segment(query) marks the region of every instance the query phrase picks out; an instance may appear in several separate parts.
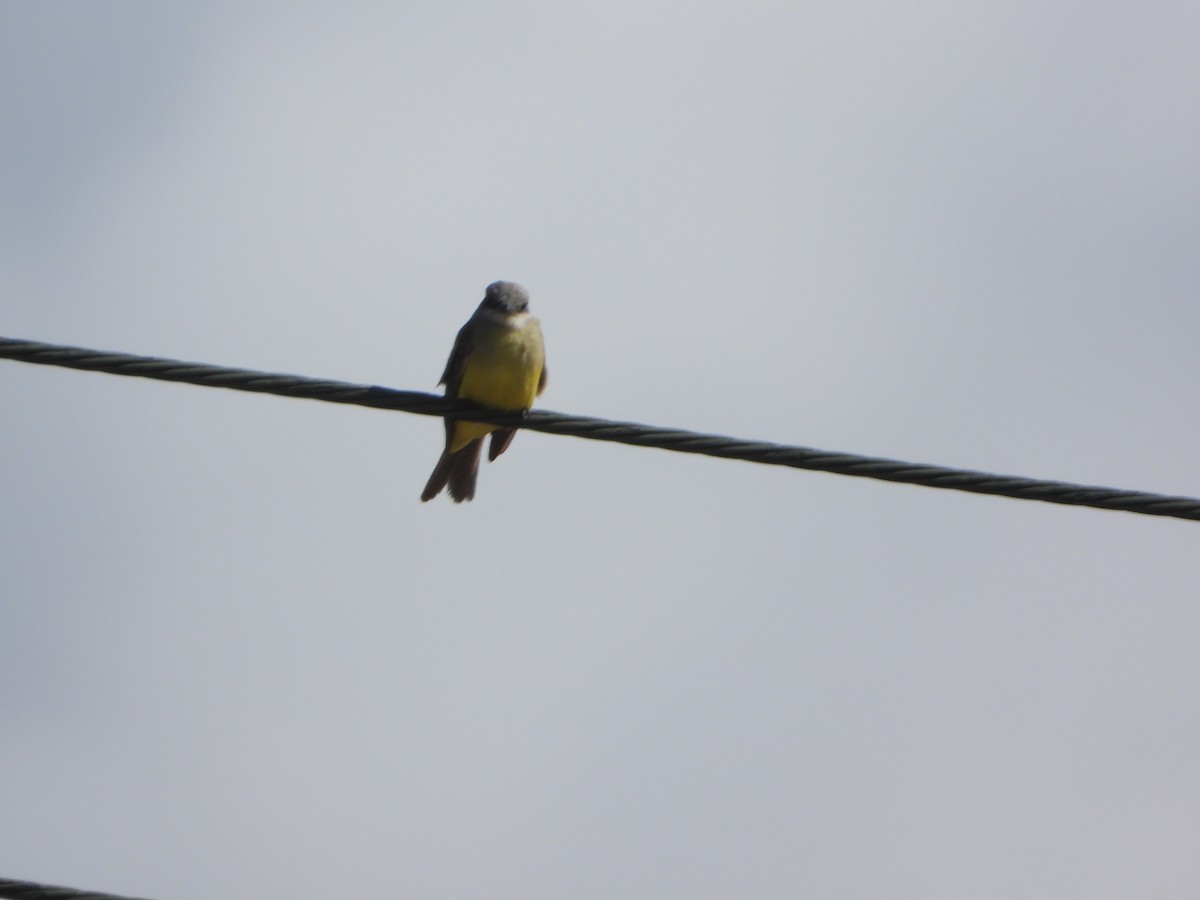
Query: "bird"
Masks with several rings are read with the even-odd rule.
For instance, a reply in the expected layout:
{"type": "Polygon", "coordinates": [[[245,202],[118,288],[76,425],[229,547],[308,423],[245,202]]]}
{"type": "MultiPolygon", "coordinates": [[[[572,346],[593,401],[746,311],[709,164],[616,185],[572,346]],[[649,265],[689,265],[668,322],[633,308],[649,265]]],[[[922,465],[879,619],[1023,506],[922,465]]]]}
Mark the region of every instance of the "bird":
{"type": "MultiPolygon", "coordinates": [[[[525,412],[545,389],[548,378],[540,322],[529,313],[529,295],[525,288],[513,282],[496,281],[486,287],[484,298],[466,324],[459,330],[439,385],[445,385],[445,397],[470,400],[482,406],[502,411],[525,412]]],[[[421,495],[422,503],[431,500],[446,488],[455,504],[474,498],[483,439],[491,434],[488,457],[492,462],[511,445],[516,429],[457,419],[445,418],[445,447],[421,495]]]]}

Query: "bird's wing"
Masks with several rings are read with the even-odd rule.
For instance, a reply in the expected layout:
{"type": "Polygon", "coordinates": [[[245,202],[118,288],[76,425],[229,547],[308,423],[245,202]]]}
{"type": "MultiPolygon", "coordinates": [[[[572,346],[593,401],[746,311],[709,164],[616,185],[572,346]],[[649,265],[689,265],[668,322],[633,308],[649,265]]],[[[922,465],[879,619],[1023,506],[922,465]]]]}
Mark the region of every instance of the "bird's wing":
{"type": "Polygon", "coordinates": [[[446,385],[446,397],[457,397],[464,371],[465,362],[471,351],[473,343],[473,321],[468,321],[459,331],[442,376],[439,385],[446,385]]]}

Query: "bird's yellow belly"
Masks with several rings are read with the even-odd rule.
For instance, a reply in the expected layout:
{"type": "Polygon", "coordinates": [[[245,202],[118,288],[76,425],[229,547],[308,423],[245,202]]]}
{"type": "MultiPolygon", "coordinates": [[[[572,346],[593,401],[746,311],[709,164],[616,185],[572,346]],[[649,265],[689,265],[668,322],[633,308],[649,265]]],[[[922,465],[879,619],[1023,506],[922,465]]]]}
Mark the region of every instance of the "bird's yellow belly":
{"type": "MultiPolygon", "coordinates": [[[[487,342],[487,348],[477,348],[470,356],[464,368],[457,396],[498,410],[517,411],[529,409],[535,400],[543,362],[539,334],[536,338],[522,329],[502,334],[487,342]]],[[[456,425],[451,451],[455,452],[472,441],[491,433],[497,426],[460,420],[456,425]]]]}

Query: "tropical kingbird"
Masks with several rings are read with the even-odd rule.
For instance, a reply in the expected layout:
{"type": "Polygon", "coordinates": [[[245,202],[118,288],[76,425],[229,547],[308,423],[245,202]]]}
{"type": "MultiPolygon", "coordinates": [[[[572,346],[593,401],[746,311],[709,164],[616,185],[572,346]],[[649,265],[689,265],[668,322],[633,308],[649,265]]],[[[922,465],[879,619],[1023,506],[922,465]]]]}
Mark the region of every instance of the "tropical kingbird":
{"type": "MultiPolygon", "coordinates": [[[[483,301],[459,332],[439,385],[446,385],[445,397],[467,399],[487,407],[505,411],[527,411],[545,388],[547,376],[540,323],[528,313],[529,294],[521,285],[498,280],[487,287],[483,301]]],[[[490,433],[489,461],[494,460],[509,446],[517,429],[447,418],[445,424],[446,437],[444,450],[420,498],[422,502],[432,499],[446,486],[455,503],[474,498],[483,439],[490,433]]]]}

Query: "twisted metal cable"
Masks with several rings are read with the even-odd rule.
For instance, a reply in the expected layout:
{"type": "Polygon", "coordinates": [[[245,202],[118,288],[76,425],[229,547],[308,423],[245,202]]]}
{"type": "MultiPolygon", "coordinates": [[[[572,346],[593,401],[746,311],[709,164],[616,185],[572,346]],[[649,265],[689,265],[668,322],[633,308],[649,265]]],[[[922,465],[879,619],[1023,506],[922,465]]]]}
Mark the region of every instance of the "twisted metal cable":
{"type": "Polygon", "coordinates": [[[1200,521],[1200,499],[959,469],[686,431],[538,410],[524,414],[495,412],[461,400],[448,400],[437,395],[167,359],[101,351],[0,337],[0,357],[31,363],[370,407],[434,416],[464,417],[492,424],[696,454],[1013,498],[1200,521]]]}
{"type": "Polygon", "coordinates": [[[137,900],[137,899],[102,892],[86,891],[63,887],[38,884],[33,882],[0,878],[0,897],[9,900],[137,900]]]}

